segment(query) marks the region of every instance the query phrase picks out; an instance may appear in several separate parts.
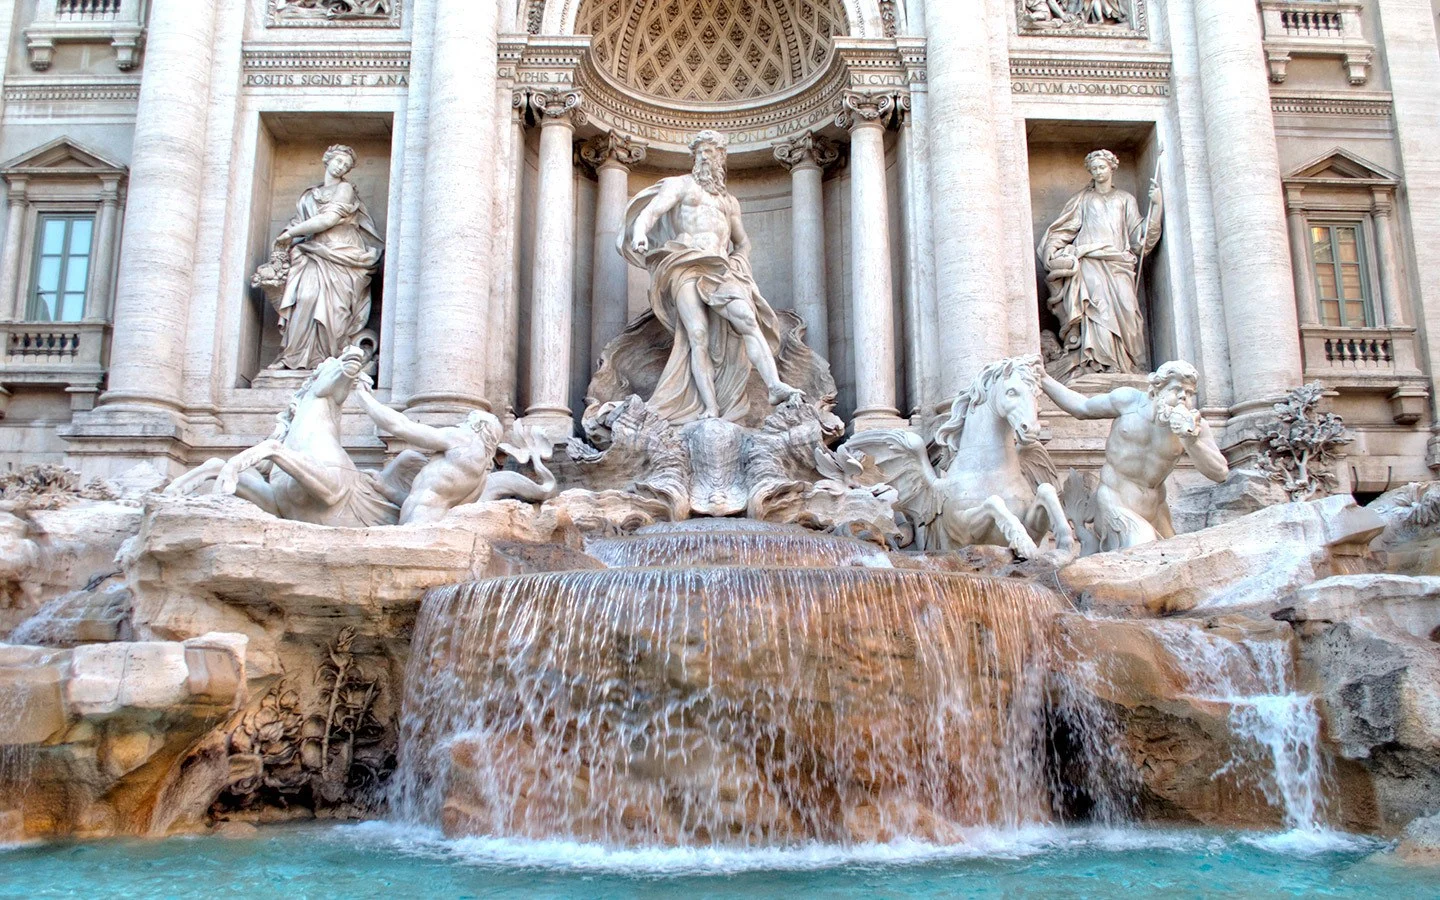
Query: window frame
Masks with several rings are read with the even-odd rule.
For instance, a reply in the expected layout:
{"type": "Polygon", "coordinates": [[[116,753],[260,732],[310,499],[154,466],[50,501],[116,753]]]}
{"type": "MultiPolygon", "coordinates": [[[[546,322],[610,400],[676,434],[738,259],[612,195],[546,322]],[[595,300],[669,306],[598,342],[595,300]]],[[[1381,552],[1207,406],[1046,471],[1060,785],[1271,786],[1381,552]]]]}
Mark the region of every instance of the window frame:
{"type": "Polygon", "coordinates": [[[1368,216],[1352,217],[1329,215],[1306,217],[1306,231],[1310,249],[1307,261],[1315,291],[1316,315],[1320,325],[1324,327],[1352,329],[1381,327],[1381,313],[1377,304],[1377,286],[1374,282],[1374,269],[1370,256],[1373,243],[1369,234],[1368,216]],[[1320,280],[1320,266],[1326,265],[1332,266],[1337,292],[1343,292],[1342,260],[1338,251],[1339,245],[1336,234],[1337,228],[1350,228],[1355,232],[1357,261],[1359,269],[1360,300],[1365,320],[1359,323],[1347,321],[1346,305],[1358,298],[1338,297],[1325,297],[1320,280]],[[1316,259],[1314,229],[1326,228],[1330,239],[1331,263],[1321,263],[1316,259]],[[1332,300],[1338,304],[1339,323],[1325,322],[1325,303],[1332,300]]]}
{"type": "Polygon", "coordinates": [[[99,211],[92,207],[68,206],[37,207],[34,211],[29,243],[30,253],[30,273],[23,299],[22,322],[67,324],[85,321],[89,318],[94,280],[99,221],[99,211]],[[84,283],[79,317],[74,319],[56,318],[42,318],[38,315],[44,308],[40,298],[39,270],[45,257],[43,246],[46,222],[60,220],[66,221],[61,257],[60,280],[55,291],[57,312],[63,314],[66,293],[73,294],[78,291],[65,290],[71,256],[70,248],[75,222],[82,219],[90,222],[91,230],[84,283]]]}

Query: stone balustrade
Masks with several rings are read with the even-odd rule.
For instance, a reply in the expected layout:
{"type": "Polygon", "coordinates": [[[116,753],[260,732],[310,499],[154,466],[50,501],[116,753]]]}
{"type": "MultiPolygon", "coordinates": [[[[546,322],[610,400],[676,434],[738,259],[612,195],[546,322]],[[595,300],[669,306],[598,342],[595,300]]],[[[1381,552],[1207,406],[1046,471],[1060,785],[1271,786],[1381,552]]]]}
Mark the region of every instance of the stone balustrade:
{"type": "Polygon", "coordinates": [[[22,322],[0,323],[4,344],[4,355],[0,362],[0,385],[60,385],[70,393],[72,408],[78,410],[92,409],[105,374],[104,357],[110,327],[107,322],[46,323],[22,322]]]}
{"type": "Polygon", "coordinates": [[[1353,0],[1305,0],[1260,0],[1266,56],[1272,83],[1282,83],[1287,79],[1289,62],[1294,56],[1343,58],[1351,84],[1360,85],[1368,82],[1375,48],[1365,38],[1361,21],[1362,4],[1353,0]]]}
{"type": "Polygon", "coordinates": [[[1396,424],[1409,424],[1418,421],[1426,406],[1428,396],[1427,381],[1418,366],[1415,328],[1404,326],[1364,328],[1342,327],[1307,324],[1301,326],[1305,381],[1319,380],[1329,388],[1387,394],[1396,424]]]}
{"type": "Polygon", "coordinates": [[[74,43],[110,44],[116,52],[116,65],[122,71],[130,71],[138,65],[145,28],[142,18],[141,4],[136,0],[41,0],[37,7],[34,22],[23,31],[30,67],[37,71],[47,71],[52,64],[56,45],[63,42],[74,43]]]}

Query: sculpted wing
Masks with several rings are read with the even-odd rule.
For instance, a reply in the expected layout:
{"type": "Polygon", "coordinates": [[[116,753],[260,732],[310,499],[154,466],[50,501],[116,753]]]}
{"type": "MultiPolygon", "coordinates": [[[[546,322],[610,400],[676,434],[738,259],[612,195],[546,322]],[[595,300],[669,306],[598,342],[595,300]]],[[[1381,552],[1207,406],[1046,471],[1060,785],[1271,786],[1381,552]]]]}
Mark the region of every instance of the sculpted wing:
{"type": "Polygon", "coordinates": [[[870,457],[899,496],[897,507],[918,526],[927,525],[939,517],[941,510],[941,498],[936,488],[937,478],[928,458],[927,448],[923,439],[912,432],[897,430],[874,430],[855,435],[844,447],[853,454],[864,454],[870,457]]]}
{"type": "Polygon", "coordinates": [[[1022,469],[1030,482],[1033,489],[1044,483],[1052,484],[1058,488],[1060,484],[1060,477],[1058,471],[1044,446],[1038,442],[1030,445],[1019,446],[1019,456],[1022,469]]]}

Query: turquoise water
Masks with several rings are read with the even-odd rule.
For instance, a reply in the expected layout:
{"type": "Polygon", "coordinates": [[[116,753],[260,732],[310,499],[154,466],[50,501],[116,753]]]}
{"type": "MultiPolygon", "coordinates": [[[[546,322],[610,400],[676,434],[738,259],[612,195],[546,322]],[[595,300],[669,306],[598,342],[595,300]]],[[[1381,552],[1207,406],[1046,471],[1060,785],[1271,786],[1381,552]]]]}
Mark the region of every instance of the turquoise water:
{"type": "Polygon", "coordinates": [[[865,897],[1123,897],[1296,896],[1412,898],[1440,896],[1438,873],[1376,861],[1371,855],[1386,845],[1358,838],[1302,834],[1250,836],[1219,832],[1062,829],[976,835],[969,847],[955,849],[920,845],[740,852],[669,850],[614,851],[574,844],[477,839],[447,842],[428,832],[375,823],[363,825],[290,827],[264,830],[249,838],[215,837],[20,846],[0,850],[0,897],[287,898],[377,897],[410,898],[554,898],[865,897]]]}

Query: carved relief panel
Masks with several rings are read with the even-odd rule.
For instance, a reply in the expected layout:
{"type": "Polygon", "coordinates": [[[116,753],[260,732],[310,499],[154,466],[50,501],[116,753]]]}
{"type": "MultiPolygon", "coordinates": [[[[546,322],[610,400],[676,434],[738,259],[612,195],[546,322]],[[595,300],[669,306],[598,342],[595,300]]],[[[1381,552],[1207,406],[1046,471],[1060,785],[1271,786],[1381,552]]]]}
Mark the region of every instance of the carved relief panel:
{"type": "Polygon", "coordinates": [[[1146,0],[1016,0],[1018,25],[1021,34],[1097,37],[1141,38],[1148,36],[1146,0]]]}
{"type": "Polygon", "coordinates": [[[334,26],[367,27],[399,27],[402,0],[269,0],[266,23],[268,27],[318,27],[334,26]]]}

